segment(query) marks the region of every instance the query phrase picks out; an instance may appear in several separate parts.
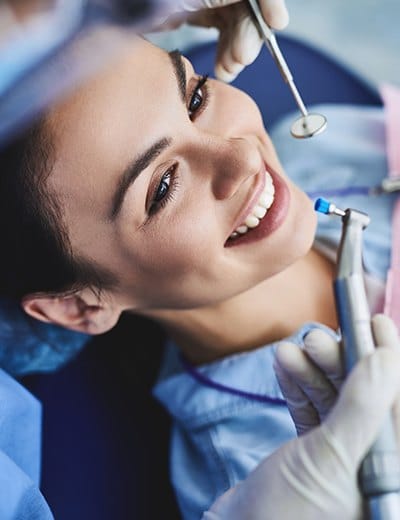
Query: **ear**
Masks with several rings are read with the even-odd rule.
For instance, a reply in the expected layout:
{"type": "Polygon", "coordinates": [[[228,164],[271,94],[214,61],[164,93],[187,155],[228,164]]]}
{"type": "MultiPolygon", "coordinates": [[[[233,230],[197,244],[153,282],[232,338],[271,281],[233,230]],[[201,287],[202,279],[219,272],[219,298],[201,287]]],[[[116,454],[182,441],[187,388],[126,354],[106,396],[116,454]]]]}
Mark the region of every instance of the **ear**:
{"type": "Polygon", "coordinates": [[[64,296],[54,296],[35,294],[24,297],[21,303],[25,312],[32,317],[44,322],[51,323],[62,326],[66,328],[92,335],[101,334],[113,328],[120,316],[123,309],[113,303],[111,298],[106,298],[103,294],[101,299],[97,296],[89,289],[84,289],[76,293],[64,296]]]}

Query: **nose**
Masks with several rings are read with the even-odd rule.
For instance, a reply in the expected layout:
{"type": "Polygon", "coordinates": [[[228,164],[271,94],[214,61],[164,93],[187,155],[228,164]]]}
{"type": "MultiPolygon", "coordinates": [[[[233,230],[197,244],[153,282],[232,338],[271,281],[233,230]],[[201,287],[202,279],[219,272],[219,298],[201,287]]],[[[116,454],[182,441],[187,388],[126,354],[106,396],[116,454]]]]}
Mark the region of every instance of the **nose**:
{"type": "Polygon", "coordinates": [[[262,159],[259,151],[255,143],[244,137],[228,137],[230,138],[213,139],[209,151],[208,158],[210,161],[212,191],[217,200],[231,198],[237,191],[243,183],[251,177],[259,173],[262,166],[262,159]]]}

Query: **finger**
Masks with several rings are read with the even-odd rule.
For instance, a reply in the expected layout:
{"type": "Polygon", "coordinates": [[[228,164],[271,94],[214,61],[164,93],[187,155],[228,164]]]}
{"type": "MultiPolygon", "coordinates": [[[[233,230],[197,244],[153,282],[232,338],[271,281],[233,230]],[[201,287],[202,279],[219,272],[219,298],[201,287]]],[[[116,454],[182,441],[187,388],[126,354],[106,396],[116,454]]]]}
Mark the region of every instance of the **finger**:
{"type": "Polygon", "coordinates": [[[319,414],[310,401],[307,396],[303,393],[301,389],[279,363],[279,361],[275,358],[274,366],[275,372],[279,385],[287,403],[288,409],[296,428],[297,433],[299,436],[320,424],[319,414]]]}
{"type": "Polygon", "coordinates": [[[400,350],[382,346],[370,355],[361,359],[350,373],[342,387],[341,392],[335,405],[325,422],[324,429],[328,435],[330,444],[334,447],[343,464],[348,466],[349,470],[354,467],[355,463],[359,464],[365,455],[383,424],[400,392],[400,350]]]}
{"type": "MultiPolygon", "coordinates": [[[[372,327],[375,343],[377,347],[382,346],[388,346],[392,348],[398,349],[400,348],[400,344],[397,327],[396,326],[389,316],[382,314],[377,314],[372,317],[372,327]]],[[[398,445],[400,448],[400,397],[396,399],[392,409],[392,417],[397,439],[398,445]]]]}
{"type": "Polygon", "coordinates": [[[397,445],[400,453],[400,397],[399,395],[396,399],[394,404],[392,408],[392,419],[396,437],[397,441],[397,445]]]}
{"type": "Polygon", "coordinates": [[[180,4],[183,10],[189,11],[193,11],[202,9],[207,8],[218,8],[227,6],[231,4],[237,3],[242,0],[180,0],[180,4]]]}
{"type": "Polygon", "coordinates": [[[372,327],[375,343],[378,346],[388,346],[396,348],[399,348],[399,338],[397,328],[395,324],[388,315],[381,314],[377,314],[372,317],[372,327]]]}
{"type": "Polygon", "coordinates": [[[242,4],[230,7],[234,11],[229,18],[230,22],[229,26],[226,25],[220,29],[220,38],[218,44],[216,60],[215,74],[217,78],[227,82],[232,82],[242,70],[246,66],[253,62],[258,55],[262,45],[262,41],[258,32],[248,13],[247,6],[242,4]]]}
{"type": "Polygon", "coordinates": [[[209,28],[213,27],[219,30],[219,36],[217,44],[214,73],[216,78],[227,83],[232,82],[243,69],[244,65],[236,62],[232,56],[231,42],[232,36],[236,29],[236,6],[232,6],[229,13],[222,7],[218,16],[214,9],[203,9],[188,16],[186,21],[190,25],[199,26],[209,28]]]}
{"type": "Polygon", "coordinates": [[[310,359],[305,352],[295,345],[286,341],[278,345],[276,353],[276,359],[290,377],[301,389],[318,412],[320,419],[323,419],[329,411],[336,399],[336,390],[324,374],[310,359]]]}
{"type": "Polygon", "coordinates": [[[320,329],[314,329],[308,333],[304,339],[304,349],[313,362],[323,371],[336,389],[339,389],[345,376],[345,372],[343,358],[343,354],[341,346],[333,337],[326,332],[320,329]]]}
{"type": "Polygon", "coordinates": [[[280,30],[284,28],[288,25],[289,21],[289,14],[285,4],[285,0],[260,0],[260,7],[264,18],[267,23],[271,28],[280,30]]]}

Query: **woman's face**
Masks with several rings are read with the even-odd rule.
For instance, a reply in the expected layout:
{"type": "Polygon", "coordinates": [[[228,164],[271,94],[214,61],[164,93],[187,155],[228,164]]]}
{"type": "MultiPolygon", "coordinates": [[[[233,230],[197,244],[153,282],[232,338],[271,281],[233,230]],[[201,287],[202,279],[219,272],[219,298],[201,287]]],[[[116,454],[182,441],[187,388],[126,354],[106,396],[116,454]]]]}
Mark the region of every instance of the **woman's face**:
{"type": "Polygon", "coordinates": [[[70,98],[54,109],[50,119],[55,132],[56,163],[49,179],[49,186],[61,199],[73,252],[112,272],[119,283],[114,295],[124,305],[138,310],[188,308],[217,303],[249,289],[286,268],[309,250],[314,236],[316,218],[308,197],[291,183],[282,170],[255,103],[244,92],[210,78],[205,82],[193,69],[190,62],[175,52],[169,54],[145,41],[136,39],[118,61],[82,87],[70,98]]]}

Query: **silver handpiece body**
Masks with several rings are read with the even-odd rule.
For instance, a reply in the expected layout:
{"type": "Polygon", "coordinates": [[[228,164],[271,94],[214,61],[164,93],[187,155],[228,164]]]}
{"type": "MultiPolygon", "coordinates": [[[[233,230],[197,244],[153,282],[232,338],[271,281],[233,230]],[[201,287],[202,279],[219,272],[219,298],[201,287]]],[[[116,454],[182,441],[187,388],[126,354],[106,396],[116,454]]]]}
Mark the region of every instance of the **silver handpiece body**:
{"type": "MultiPolygon", "coordinates": [[[[369,217],[364,213],[351,209],[347,209],[342,217],[343,225],[337,260],[337,268],[334,286],[336,306],[342,338],[347,373],[351,370],[360,358],[372,352],[375,348],[371,325],[371,317],[363,277],[363,263],[362,259],[363,231],[369,223],[369,217]]],[[[359,474],[360,486],[363,494],[369,502],[369,517],[374,520],[382,519],[389,520],[400,519],[400,465],[396,439],[390,414],[383,427],[364,460],[361,466],[359,474]]]]}

